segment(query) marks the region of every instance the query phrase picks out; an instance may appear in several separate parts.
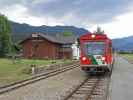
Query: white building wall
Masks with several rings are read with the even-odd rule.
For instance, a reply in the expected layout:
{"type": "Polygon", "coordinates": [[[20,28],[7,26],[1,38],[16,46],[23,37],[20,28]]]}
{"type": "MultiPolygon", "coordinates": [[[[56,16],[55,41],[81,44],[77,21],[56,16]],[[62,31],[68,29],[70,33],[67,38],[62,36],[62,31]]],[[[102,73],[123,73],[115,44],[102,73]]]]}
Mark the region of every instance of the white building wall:
{"type": "Polygon", "coordinates": [[[80,53],[77,41],[73,44],[72,45],[72,53],[73,59],[79,59],[80,54],[79,56],[80,53]]]}

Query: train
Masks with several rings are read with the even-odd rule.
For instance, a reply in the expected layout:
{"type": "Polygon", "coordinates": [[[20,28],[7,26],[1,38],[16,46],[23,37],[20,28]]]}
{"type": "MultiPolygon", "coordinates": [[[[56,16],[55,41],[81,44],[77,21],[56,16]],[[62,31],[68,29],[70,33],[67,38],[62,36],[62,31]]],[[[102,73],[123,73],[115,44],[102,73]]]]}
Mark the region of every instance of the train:
{"type": "Polygon", "coordinates": [[[111,39],[108,38],[106,34],[96,33],[87,33],[85,34],[80,36],[79,40],[80,50],[80,66],[82,70],[86,71],[86,72],[91,74],[92,73],[105,73],[112,72],[112,71],[114,60],[112,45],[112,43],[111,39]]]}

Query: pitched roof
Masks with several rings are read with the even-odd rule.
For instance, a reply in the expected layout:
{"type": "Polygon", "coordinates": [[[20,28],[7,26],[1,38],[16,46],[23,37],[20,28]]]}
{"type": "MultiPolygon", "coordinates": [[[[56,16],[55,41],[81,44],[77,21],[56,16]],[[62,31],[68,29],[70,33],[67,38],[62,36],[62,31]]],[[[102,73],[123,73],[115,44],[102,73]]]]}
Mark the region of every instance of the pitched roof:
{"type": "Polygon", "coordinates": [[[68,36],[64,37],[66,36],[61,36],[57,35],[59,36],[54,36],[46,35],[41,33],[32,33],[32,34],[20,42],[20,44],[24,42],[26,40],[32,38],[32,35],[34,34],[43,38],[51,42],[61,44],[72,44],[76,41],[77,37],[72,36],[68,36]]]}

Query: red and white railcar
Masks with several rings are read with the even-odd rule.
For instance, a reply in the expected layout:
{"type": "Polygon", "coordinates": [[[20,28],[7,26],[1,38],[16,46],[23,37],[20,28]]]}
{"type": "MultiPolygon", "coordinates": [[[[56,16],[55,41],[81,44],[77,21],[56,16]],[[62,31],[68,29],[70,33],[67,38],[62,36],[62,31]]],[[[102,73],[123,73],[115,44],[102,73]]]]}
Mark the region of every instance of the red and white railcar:
{"type": "Polygon", "coordinates": [[[79,40],[80,42],[80,63],[81,69],[86,71],[89,72],[110,72],[112,70],[113,60],[112,45],[112,41],[106,36],[108,35],[103,34],[87,33],[87,34],[80,36],[79,40]]]}

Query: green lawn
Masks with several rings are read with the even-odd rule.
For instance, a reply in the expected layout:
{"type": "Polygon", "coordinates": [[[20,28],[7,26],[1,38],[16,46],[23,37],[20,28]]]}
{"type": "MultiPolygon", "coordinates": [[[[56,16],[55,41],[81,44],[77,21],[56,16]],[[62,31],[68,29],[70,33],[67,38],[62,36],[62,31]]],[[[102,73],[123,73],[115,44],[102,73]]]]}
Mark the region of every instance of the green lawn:
{"type": "Polygon", "coordinates": [[[126,58],[128,60],[133,62],[133,54],[120,54],[120,56],[122,56],[126,58]]]}
{"type": "Polygon", "coordinates": [[[26,59],[16,60],[14,64],[13,61],[10,59],[2,59],[1,57],[0,62],[0,86],[4,85],[20,80],[25,79],[31,77],[31,74],[28,74],[29,69],[30,71],[30,66],[31,64],[35,64],[39,66],[39,65],[43,65],[52,64],[52,62],[56,63],[55,62],[58,64],[59,63],[67,63],[71,61],[69,60],[64,61],[60,60],[32,60],[26,59]]]}

